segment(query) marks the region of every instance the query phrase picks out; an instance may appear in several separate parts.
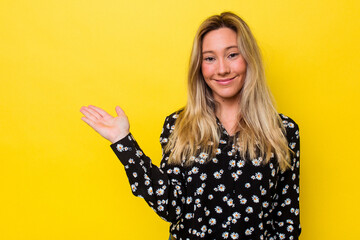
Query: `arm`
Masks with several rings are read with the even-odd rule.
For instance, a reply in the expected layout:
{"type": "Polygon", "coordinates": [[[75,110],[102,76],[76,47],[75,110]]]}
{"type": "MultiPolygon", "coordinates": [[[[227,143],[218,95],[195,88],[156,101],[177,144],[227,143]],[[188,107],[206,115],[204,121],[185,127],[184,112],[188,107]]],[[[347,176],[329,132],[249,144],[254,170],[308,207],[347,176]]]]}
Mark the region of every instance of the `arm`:
{"type": "MultiPolygon", "coordinates": [[[[163,152],[163,156],[160,168],[152,164],[151,160],[144,154],[134,138],[130,132],[126,137],[115,143],[111,144],[111,147],[125,168],[133,194],[136,196],[142,197],[155,212],[166,221],[172,222],[176,222],[182,213],[182,205],[185,200],[184,195],[184,188],[182,172],[180,166],[169,166],[167,163],[168,155],[163,152]]],[[[160,137],[160,141],[164,149],[168,138],[170,134],[170,117],[167,117],[165,121],[162,133],[160,137]]]]}
{"type": "Polygon", "coordinates": [[[299,129],[296,123],[289,118],[287,122],[287,136],[290,149],[295,153],[291,155],[291,167],[285,171],[279,173],[279,180],[277,188],[277,192],[274,203],[275,208],[273,213],[274,215],[274,226],[277,237],[277,239],[286,239],[297,240],[301,232],[299,212],[299,187],[300,149],[300,144],[299,129]]]}
{"type": "MultiPolygon", "coordinates": [[[[113,117],[100,108],[90,105],[87,107],[83,107],[79,110],[86,116],[81,118],[85,122],[102,136],[112,142],[111,147],[124,166],[134,195],[144,198],[147,203],[154,209],[154,211],[164,219],[170,222],[176,221],[182,215],[182,206],[185,200],[184,196],[182,171],[180,166],[169,166],[167,163],[168,155],[163,152],[163,158],[161,164],[161,169],[152,164],[150,159],[145,155],[133,137],[129,132],[129,122],[124,112],[120,107],[116,106],[117,117],[113,117]]],[[[166,118],[160,139],[163,149],[166,144],[175,120],[175,114],[166,118]]]]}

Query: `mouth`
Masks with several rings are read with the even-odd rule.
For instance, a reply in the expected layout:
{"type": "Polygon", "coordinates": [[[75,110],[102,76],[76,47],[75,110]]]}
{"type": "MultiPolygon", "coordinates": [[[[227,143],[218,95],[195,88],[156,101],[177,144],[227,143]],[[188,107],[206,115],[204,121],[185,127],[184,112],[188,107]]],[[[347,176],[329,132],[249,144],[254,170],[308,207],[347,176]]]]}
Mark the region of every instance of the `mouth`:
{"type": "Polygon", "coordinates": [[[235,76],[236,77],[221,79],[214,79],[216,82],[222,85],[225,85],[229,83],[235,79],[237,77],[235,76]]]}

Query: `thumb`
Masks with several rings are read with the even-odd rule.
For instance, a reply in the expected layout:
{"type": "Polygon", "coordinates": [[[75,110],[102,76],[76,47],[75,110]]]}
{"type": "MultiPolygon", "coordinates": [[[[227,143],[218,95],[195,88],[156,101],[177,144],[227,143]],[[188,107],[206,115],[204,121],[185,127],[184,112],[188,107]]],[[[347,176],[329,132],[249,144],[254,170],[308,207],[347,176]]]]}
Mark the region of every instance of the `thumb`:
{"type": "Polygon", "coordinates": [[[125,115],[124,111],[118,106],[117,105],[115,109],[118,116],[125,115]]]}

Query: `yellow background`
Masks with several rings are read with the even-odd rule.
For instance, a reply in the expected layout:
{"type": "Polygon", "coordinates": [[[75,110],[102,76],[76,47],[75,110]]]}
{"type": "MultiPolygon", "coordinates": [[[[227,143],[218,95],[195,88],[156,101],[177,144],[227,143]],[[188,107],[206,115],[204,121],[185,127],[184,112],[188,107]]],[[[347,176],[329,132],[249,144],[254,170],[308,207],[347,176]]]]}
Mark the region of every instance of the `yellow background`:
{"type": "Polygon", "coordinates": [[[238,14],[246,20],[257,38],[263,53],[269,84],[277,101],[279,111],[291,116],[300,125],[301,141],[301,206],[302,240],[333,239],[354,239],[358,236],[359,220],[359,110],[360,100],[359,67],[360,23],[359,19],[360,1],[308,0],[297,1],[281,0],[235,0],[231,1],[193,0],[180,1],[170,0],[159,1],[91,0],[0,0],[0,7],[0,195],[0,239],[8,240],[15,239],[46,240],[51,239],[167,239],[169,225],[158,217],[142,199],[133,196],[122,166],[109,146],[110,142],[102,138],[81,120],[80,106],[92,104],[101,107],[113,115],[117,104],[123,107],[130,119],[132,132],[145,152],[158,165],[161,155],[159,136],[165,116],[184,105],[186,98],[186,72],[192,40],[199,23],[210,15],[229,10],[238,14]]]}

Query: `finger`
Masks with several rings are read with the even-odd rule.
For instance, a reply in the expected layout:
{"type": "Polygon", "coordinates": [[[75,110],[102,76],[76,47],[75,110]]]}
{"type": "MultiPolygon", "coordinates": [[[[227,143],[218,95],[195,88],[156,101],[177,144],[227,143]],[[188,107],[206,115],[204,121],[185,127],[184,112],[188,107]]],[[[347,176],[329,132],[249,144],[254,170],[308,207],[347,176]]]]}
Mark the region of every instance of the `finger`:
{"type": "Polygon", "coordinates": [[[101,116],[106,117],[104,116],[108,117],[112,117],[112,116],[102,109],[93,105],[89,105],[89,109],[90,108],[94,110],[100,114],[101,116]]]}
{"type": "Polygon", "coordinates": [[[121,107],[117,106],[116,106],[115,110],[116,110],[117,115],[120,116],[122,115],[125,116],[125,113],[121,107]]]}
{"type": "Polygon", "coordinates": [[[83,106],[80,110],[80,112],[84,114],[87,118],[93,121],[96,121],[97,120],[95,116],[90,112],[89,113],[88,108],[84,107],[83,106]]]}
{"type": "Polygon", "coordinates": [[[93,114],[93,115],[96,119],[100,119],[104,117],[103,116],[93,109],[88,107],[86,110],[89,112],[93,114]]]}
{"type": "Polygon", "coordinates": [[[85,117],[80,118],[85,122],[91,127],[94,129],[95,129],[95,126],[94,128],[95,124],[92,120],[85,117]]]}

